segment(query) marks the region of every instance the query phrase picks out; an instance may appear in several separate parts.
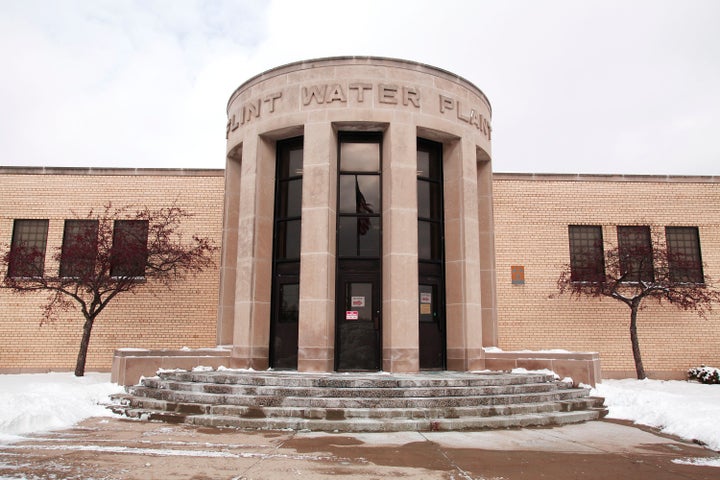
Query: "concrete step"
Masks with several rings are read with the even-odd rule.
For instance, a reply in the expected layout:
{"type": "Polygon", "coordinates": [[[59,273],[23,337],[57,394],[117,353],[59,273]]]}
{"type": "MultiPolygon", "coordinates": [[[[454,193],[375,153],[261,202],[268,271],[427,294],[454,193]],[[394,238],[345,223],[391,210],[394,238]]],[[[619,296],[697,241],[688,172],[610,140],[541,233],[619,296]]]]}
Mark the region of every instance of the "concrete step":
{"type": "Polygon", "coordinates": [[[177,403],[160,400],[139,398],[135,397],[126,402],[125,410],[152,411],[162,411],[186,415],[205,414],[251,418],[269,418],[278,417],[333,420],[362,418],[367,419],[412,419],[421,418],[428,419],[495,416],[505,415],[526,414],[579,410],[573,406],[556,402],[534,403],[493,406],[435,408],[311,408],[301,407],[265,407],[230,405],[215,405],[191,403],[177,403]]]}
{"type": "Polygon", "coordinates": [[[239,405],[259,407],[349,408],[441,408],[449,406],[462,407],[504,405],[558,401],[560,396],[555,392],[531,392],[514,394],[480,395],[420,397],[339,397],[304,396],[242,395],[221,394],[155,389],[144,387],[135,387],[130,390],[133,395],[178,403],[194,403],[216,405],[239,405]]]}
{"type": "Polygon", "coordinates": [[[604,416],[603,400],[589,397],[589,390],[557,382],[551,376],[543,374],[514,375],[501,373],[482,373],[446,372],[411,374],[332,374],[307,374],[280,372],[224,371],[206,372],[160,371],[157,377],[143,379],[140,385],[128,388],[128,394],[115,396],[116,404],[113,409],[130,417],[213,426],[260,429],[301,429],[356,432],[363,431],[444,430],[520,427],[531,425],[550,425],[591,420],[604,416]]]}
{"type": "Polygon", "coordinates": [[[354,419],[350,421],[344,419],[334,420],[286,418],[244,418],[231,416],[209,415],[197,415],[186,418],[187,423],[206,426],[269,430],[285,429],[348,432],[385,432],[408,431],[454,431],[560,425],[596,420],[601,417],[598,411],[582,411],[580,412],[554,412],[542,414],[522,414],[486,417],[471,417],[452,419],[354,419]]]}
{"type": "Polygon", "coordinates": [[[429,386],[407,387],[369,387],[363,388],[341,387],[299,386],[254,386],[231,384],[216,384],[204,382],[185,382],[155,378],[148,378],[143,380],[142,386],[146,388],[183,392],[208,393],[223,395],[269,396],[289,397],[293,396],[302,397],[333,397],[337,398],[374,397],[382,398],[403,397],[411,397],[415,398],[428,397],[474,396],[552,392],[558,389],[551,383],[533,383],[490,386],[441,386],[435,387],[429,386]]]}
{"type": "Polygon", "coordinates": [[[473,417],[482,417],[521,414],[544,413],[560,411],[562,406],[553,402],[516,405],[465,407],[435,408],[330,408],[270,407],[251,407],[227,405],[211,406],[207,413],[220,416],[231,416],[257,418],[269,418],[278,417],[333,420],[356,419],[431,419],[473,417]]]}
{"type": "Polygon", "coordinates": [[[510,374],[499,372],[472,373],[468,372],[446,372],[411,374],[365,373],[304,373],[276,371],[268,372],[260,372],[224,369],[219,371],[201,371],[197,372],[177,371],[159,371],[157,378],[182,382],[220,384],[232,384],[266,386],[328,387],[357,389],[362,388],[376,388],[445,387],[488,386],[513,385],[531,383],[548,383],[554,380],[553,375],[543,374],[510,374]]]}

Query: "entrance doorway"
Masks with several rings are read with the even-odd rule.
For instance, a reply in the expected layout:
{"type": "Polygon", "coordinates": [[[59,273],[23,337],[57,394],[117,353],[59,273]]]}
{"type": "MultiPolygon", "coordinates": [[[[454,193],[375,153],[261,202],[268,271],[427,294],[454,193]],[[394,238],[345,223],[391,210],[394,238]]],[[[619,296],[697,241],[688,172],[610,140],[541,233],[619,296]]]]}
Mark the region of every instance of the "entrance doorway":
{"type": "Polygon", "coordinates": [[[337,303],[337,320],[336,331],[338,351],[337,360],[337,370],[345,371],[362,370],[379,370],[381,366],[381,340],[380,279],[378,273],[367,273],[341,272],[339,283],[342,301],[337,303]]]}
{"type": "Polygon", "coordinates": [[[440,370],[446,368],[446,346],[444,244],[444,221],[442,147],[439,143],[418,139],[417,148],[417,185],[418,225],[419,317],[419,360],[420,368],[426,370],[440,370]]]}
{"type": "Polygon", "coordinates": [[[382,260],[381,136],[377,134],[341,134],[339,139],[338,198],[337,216],[336,313],[335,369],[340,371],[357,370],[378,371],[382,364],[382,314],[381,310],[382,274],[382,260]]]}
{"type": "Polygon", "coordinates": [[[443,293],[439,279],[431,277],[420,278],[419,289],[419,360],[420,368],[424,370],[437,370],[444,369],[445,363],[445,331],[444,312],[442,308],[444,304],[443,293]]]}
{"type": "Polygon", "coordinates": [[[277,143],[274,227],[272,292],[272,304],[270,324],[270,367],[277,369],[297,369],[298,355],[298,328],[301,219],[303,159],[303,138],[299,137],[277,143]]]}

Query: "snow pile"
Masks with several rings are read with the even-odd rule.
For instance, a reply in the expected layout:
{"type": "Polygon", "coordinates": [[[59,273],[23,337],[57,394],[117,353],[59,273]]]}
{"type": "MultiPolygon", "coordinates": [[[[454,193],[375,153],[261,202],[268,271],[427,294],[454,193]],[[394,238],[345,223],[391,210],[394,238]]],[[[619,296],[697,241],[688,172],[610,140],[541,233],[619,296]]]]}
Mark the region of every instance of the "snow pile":
{"type": "Polygon", "coordinates": [[[13,440],[18,435],[35,432],[66,428],[88,417],[113,415],[102,405],[109,403],[108,395],[122,392],[124,388],[109,382],[110,374],[90,373],[83,377],[75,377],[71,372],[65,373],[0,375],[0,442],[13,440]]]}
{"type": "Polygon", "coordinates": [[[640,380],[624,379],[626,380],[605,380],[594,389],[591,394],[604,397],[609,410],[608,418],[630,420],[636,423],[657,428],[665,433],[679,436],[687,440],[698,441],[716,451],[720,450],[720,386],[680,381],[640,380]]]}
{"type": "MultiPolygon", "coordinates": [[[[88,417],[113,415],[103,406],[109,402],[109,395],[123,392],[123,388],[109,382],[109,374],[92,373],[82,377],[76,377],[71,373],[0,375],[0,442],[7,442],[18,439],[17,435],[70,427],[88,417]]],[[[604,397],[609,410],[609,418],[623,419],[658,428],[667,433],[703,443],[713,450],[720,451],[720,386],[681,381],[628,380],[607,380],[597,386],[591,394],[604,397]]],[[[519,369],[515,373],[530,373],[519,369]]],[[[715,466],[720,466],[720,461],[716,460],[715,466]]]]}

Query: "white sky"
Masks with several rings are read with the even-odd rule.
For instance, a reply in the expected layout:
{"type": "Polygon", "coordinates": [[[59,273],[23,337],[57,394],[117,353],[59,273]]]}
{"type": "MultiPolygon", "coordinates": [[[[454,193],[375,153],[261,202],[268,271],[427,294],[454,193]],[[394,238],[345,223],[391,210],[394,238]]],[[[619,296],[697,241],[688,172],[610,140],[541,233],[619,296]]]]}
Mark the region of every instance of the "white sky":
{"type": "Polygon", "coordinates": [[[618,173],[719,175],[720,167],[720,0],[471,0],[257,1],[1,0],[0,11],[0,165],[42,166],[224,168],[226,103],[236,86],[264,70],[294,61],[334,55],[375,55],[419,61],[460,74],[483,90],[493,105],[493,163],[496,172],[618,173]]]}

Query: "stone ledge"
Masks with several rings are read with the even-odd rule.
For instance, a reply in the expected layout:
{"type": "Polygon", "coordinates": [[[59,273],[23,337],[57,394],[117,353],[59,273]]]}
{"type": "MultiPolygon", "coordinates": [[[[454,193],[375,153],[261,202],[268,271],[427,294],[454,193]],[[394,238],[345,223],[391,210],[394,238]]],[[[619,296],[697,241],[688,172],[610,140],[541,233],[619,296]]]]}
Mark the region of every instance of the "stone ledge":
{"type": "Polygon", "coordinates": [[[583,384],[594,386],[601,381],[600,354],[595,352],[545,352],[523,351],[485,351],[485,368],[492,370],[511,370],[515,368],[524,368],[528,370],[540,370],[545,369],[552,370],[561,377],[572,377],[574,385],[583,384]]]}
{"type": "Polygon", "coordinates": [[[216,369],[221,366],[229,366],[231,352],[229,348],[209,348],[205,349],[181,349],[177,350],[159,349],[119,349],[114,352],[111,373],[111,381],[120,385],[128,386],[137,384],[143,376],[147,377],[154,376],[159,369],[183,369],[190,370],[199,366],[207,366],[216,369]]]}

